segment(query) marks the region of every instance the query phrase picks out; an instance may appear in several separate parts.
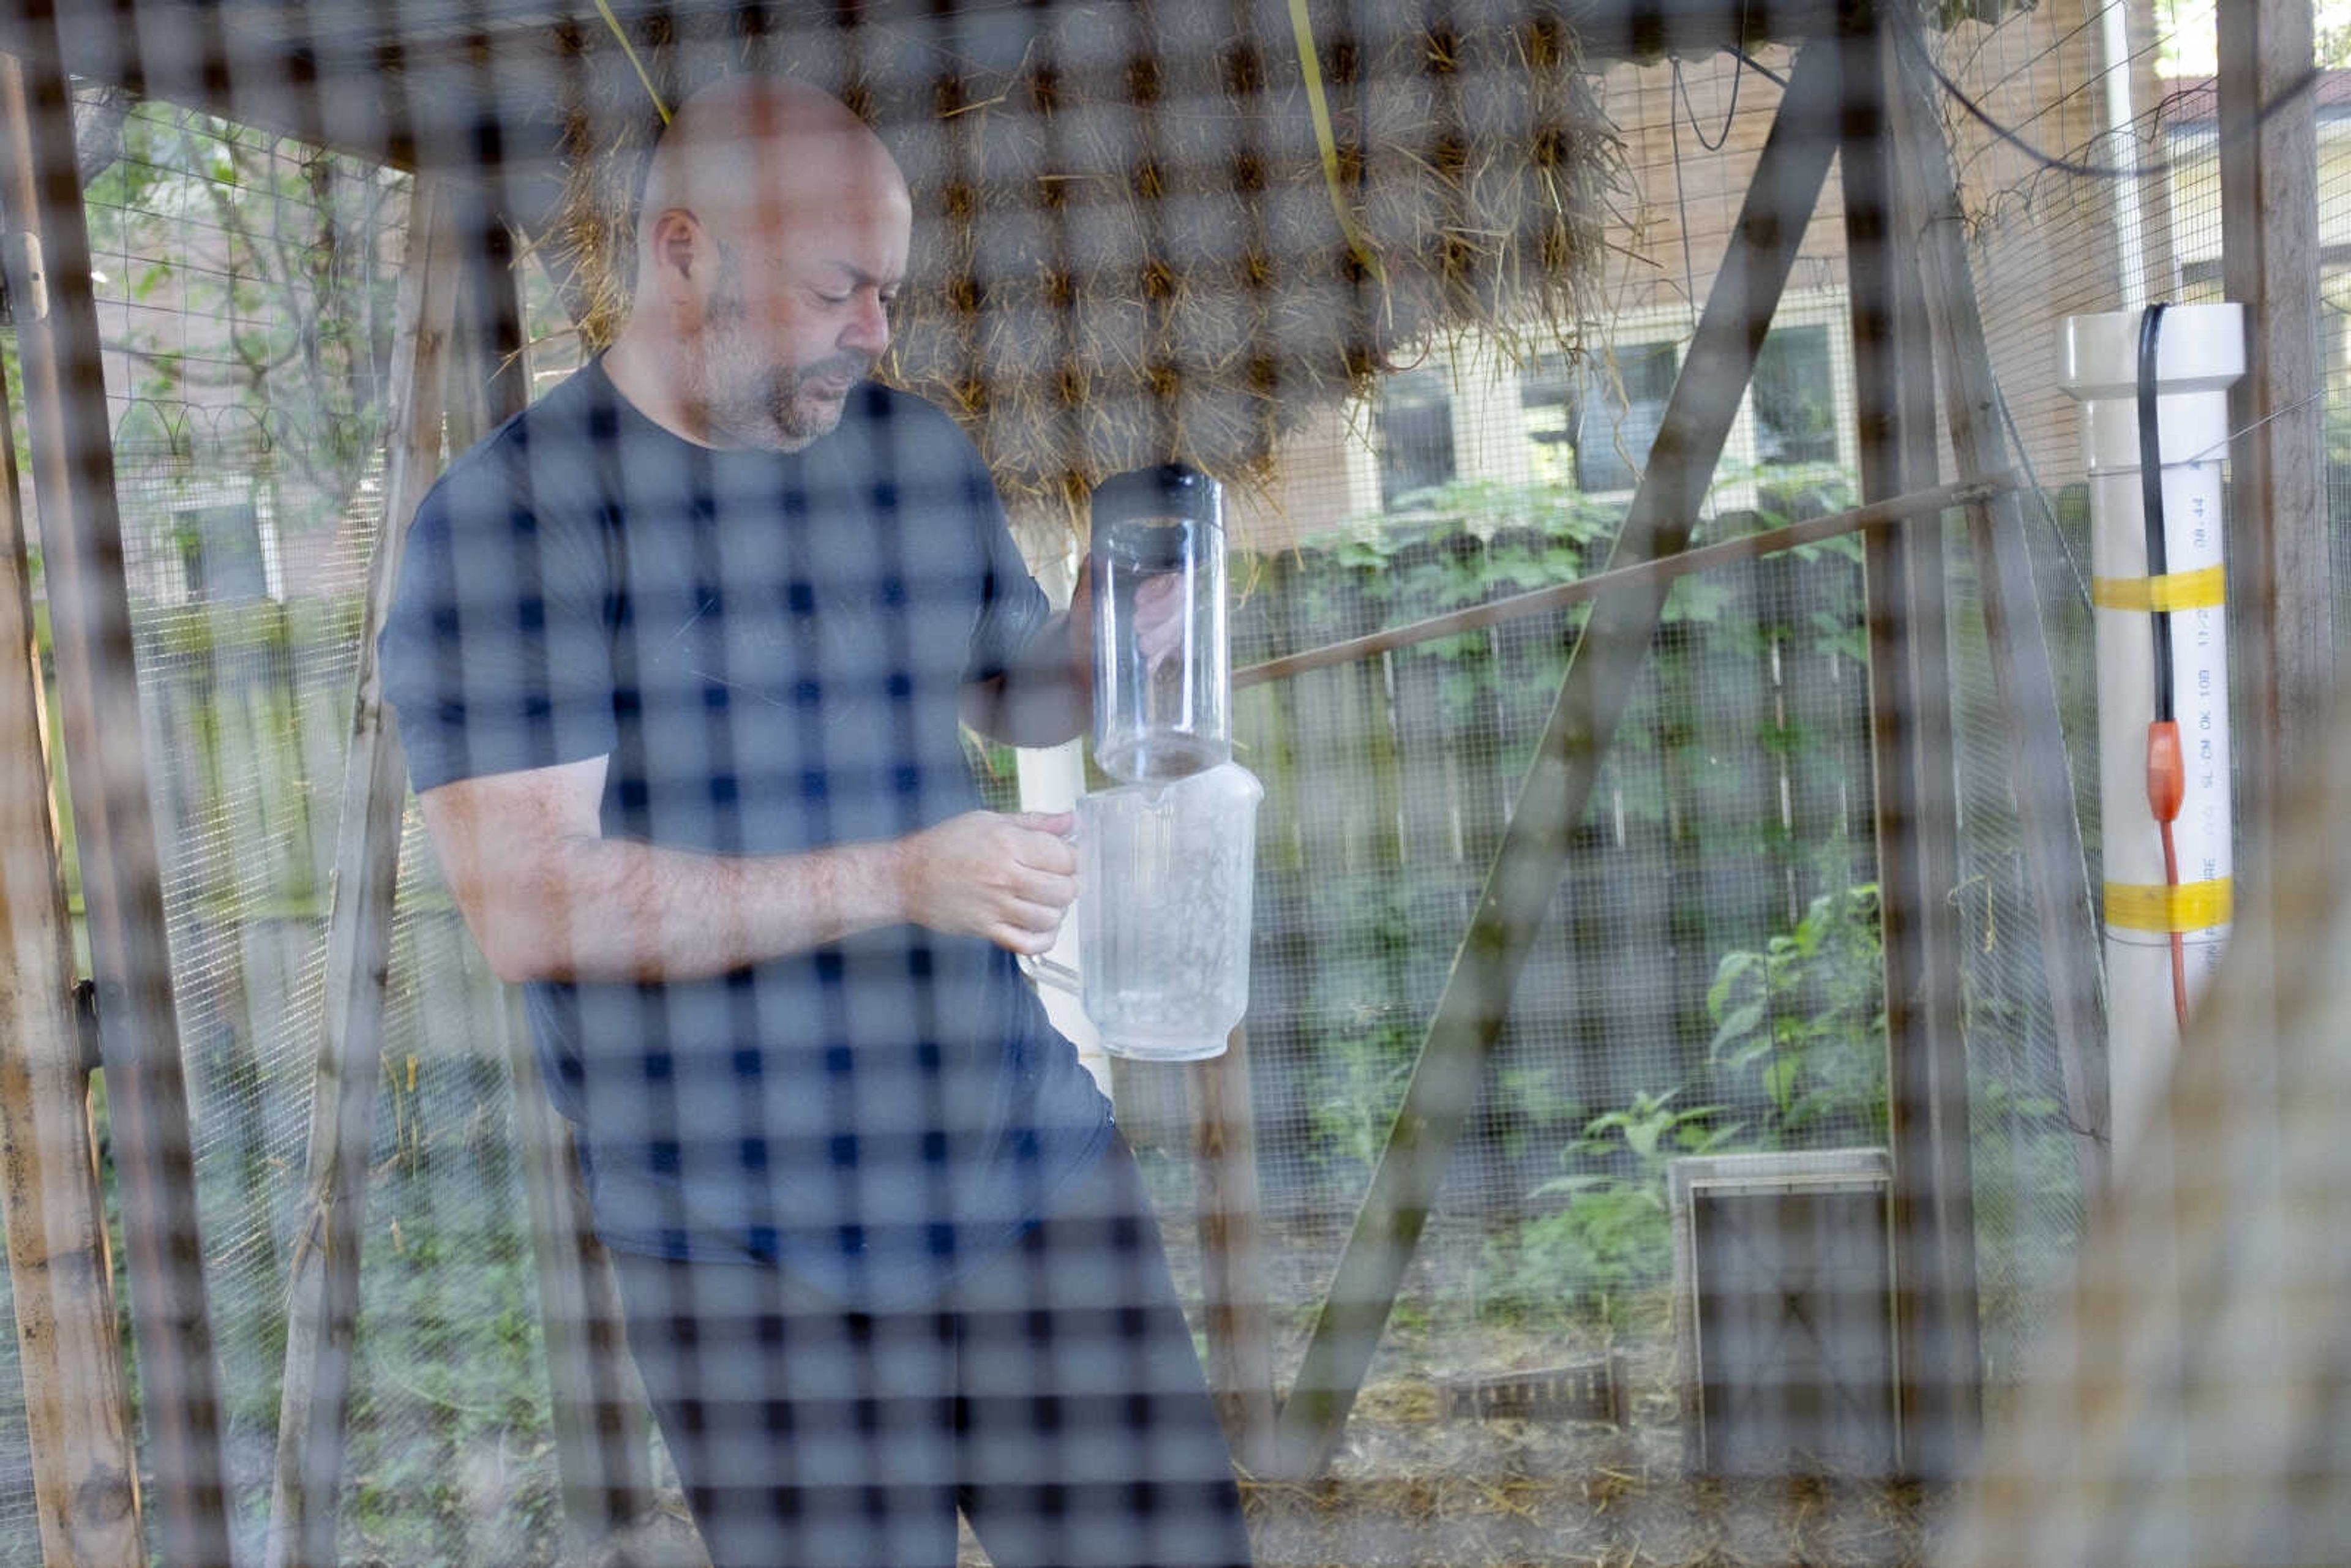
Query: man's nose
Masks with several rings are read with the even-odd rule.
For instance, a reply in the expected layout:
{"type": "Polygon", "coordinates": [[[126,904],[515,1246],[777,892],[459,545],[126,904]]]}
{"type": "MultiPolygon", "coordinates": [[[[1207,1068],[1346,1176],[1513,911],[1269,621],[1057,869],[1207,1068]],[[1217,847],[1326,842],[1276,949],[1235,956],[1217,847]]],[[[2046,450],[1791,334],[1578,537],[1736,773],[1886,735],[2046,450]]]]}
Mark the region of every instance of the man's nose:
{"type": "Polygon", "coordinates": [[[891,334],[887,309],[876,294],[861,291],[854,315],[841,335],[841,347],[869,354],[878,359],[887,348],[891,334]]]}

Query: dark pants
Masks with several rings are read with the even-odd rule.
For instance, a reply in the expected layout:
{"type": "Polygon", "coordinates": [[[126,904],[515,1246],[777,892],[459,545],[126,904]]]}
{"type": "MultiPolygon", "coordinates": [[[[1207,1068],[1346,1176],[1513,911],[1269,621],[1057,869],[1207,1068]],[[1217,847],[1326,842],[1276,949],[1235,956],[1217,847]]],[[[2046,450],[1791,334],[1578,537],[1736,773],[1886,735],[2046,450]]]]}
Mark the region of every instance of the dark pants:
{"type": "Polygon", "coordinates": [[[898,1312],[847,1313],[768,1267],[616,1257],[631,1345],[715,1568],[948,1568],[955,1561],[958,1507],[998,1568],[1096,1565],[1227,1568],[1249,1563],[1249,1547],[1226,1447],[1132,1156],[1117,1138],[1098,1168],[1017,1247],[973,1269],[938,1303],[898,1312]]]}

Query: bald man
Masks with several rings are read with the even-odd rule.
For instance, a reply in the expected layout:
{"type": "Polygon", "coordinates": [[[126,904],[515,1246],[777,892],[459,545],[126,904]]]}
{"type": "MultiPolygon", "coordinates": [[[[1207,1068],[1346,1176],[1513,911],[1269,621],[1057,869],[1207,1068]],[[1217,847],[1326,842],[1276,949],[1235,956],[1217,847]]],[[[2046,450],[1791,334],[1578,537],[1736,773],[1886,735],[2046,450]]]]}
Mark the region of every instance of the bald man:
{"type": "Polygon", "coordinates": [[[1058,743],[1083,727],[1086,650],[1026,571],[975,449],[938,409],[866,379],[884,351],[911,237],[907,189],[882,142],[829,95],[771,78],[730,78],[684,103],[648,165],[632,311],[610,350],[453,464],[414,520],[381,663],[426,824],[450,889],[492,968],[524,988],[549,1096],[575,1126],[599,1233],[616,1257],[631,1343],[715,1564],[948,1564],[960,1508],[998,1564],[1231,1564],[1248,1560],[1236,1487],[1148,1207],[1104,1102],[1018,973],[1017,956],[1046,950],[1076,890],[1067,820],[983,811],[958,723],[1017,744],[1058,743]]]}

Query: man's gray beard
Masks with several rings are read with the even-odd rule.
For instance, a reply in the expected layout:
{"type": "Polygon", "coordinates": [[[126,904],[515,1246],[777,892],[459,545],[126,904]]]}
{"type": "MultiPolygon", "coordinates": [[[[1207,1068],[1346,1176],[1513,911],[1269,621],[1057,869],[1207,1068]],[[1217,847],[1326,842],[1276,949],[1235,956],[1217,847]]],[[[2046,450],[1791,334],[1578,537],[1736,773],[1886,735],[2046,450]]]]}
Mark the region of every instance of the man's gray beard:
{"type": "MultiPolygon", "coordinates": [[[[705,423],[714,434],[742,445],[787,453],[799,450],[837,427],[843,403],[804,400],[801,392],[811,372],[787,366],[766,363],[737,326],[738,317],[714,313],[702,336],[696,378],[705,423]]],[[[842,367],[828,362],[816,368],[837,375],[842,367]]]]}

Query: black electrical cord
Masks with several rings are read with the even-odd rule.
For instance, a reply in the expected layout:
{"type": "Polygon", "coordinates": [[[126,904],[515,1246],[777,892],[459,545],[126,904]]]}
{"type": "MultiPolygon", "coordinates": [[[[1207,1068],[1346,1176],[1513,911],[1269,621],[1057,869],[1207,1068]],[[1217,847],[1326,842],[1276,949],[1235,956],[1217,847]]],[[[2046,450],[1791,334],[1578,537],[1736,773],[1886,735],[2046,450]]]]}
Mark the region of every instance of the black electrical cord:
{"type": "Polygon", "coordinates": [[[1679,96],[1685,113],[1700,145],[1710,152],[1719,152],[1727,142],[1736,123],[1740,87],[1745,72],[1742,65],[1743,56],[1734,61],[1733,84],[1722,130],[1716,138],[1709,141],[1699,122],[1684,78],[1682,63],[1677,57],[1672,63],[1672,82],[1675,92],[1679,96]]]}
{"type": "Polygon", "coordinates": [[[2159,301],[2147,307],[2140,322],[2137,382],[2137,410],[2149,620],[2153,637],[2154,718],[2148,728],[2146,762],[2147,803],[2158,832],[2165,880],[2165,902],[2175,1016],[2184,1031],[2189,1008],[2184,945],[2176,904],[2180,880],[2173,824],[2180,812],[2185,789],[2184,759],[2177,725],[2171,612],[2166,606],[2168,560],[2163,505],[2158,379],[2161,323],[2167,306],[2159,301]]]}
{"type": "MultiPolygon", "coordinates": [[[[1962,110],[2032,162],[2054,172],[2101,180],[2132,180],[2173,172],[2179,162],[2168,158],[2126,167],[2057,157],[2030,144],[2014,130],[2001,123],[1947,75],[1922,46],[1906,31],[1900,37],[1908,45],[1948,97],[1962,110]]],[[[2226,146],[2257,132],[2269,120],[2315,88],[2327,74],[2325,68],[2314,67],[2257,108],[2249,121],[2233,126],[2220,137],[2219,145],[2226,146]]]]}
{"type": "MultiPolygon", "coordinates": [[[[2137,405],[2147,572],[2151,582],[2158,582],[2168,575],[2168,546],[2163,511],[2158,391],[2158,358],[2161,322],[2168,305],[2159,301],[2147,307],[2142,317],[2138,340],[2137,405]]],[[[2170,615],[2158,611],[2151,614],[2154,645],[2155,714],[2158,722],[2172,722],[2176,719],[2170,615]]]]}

